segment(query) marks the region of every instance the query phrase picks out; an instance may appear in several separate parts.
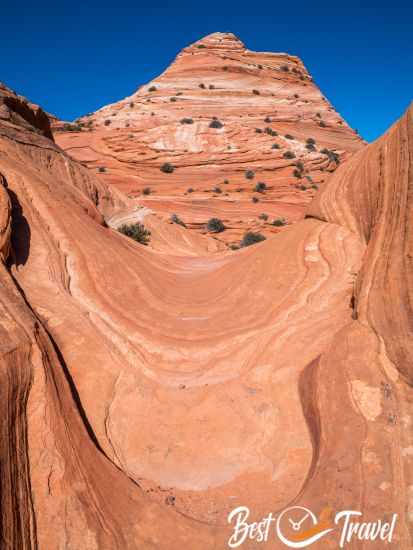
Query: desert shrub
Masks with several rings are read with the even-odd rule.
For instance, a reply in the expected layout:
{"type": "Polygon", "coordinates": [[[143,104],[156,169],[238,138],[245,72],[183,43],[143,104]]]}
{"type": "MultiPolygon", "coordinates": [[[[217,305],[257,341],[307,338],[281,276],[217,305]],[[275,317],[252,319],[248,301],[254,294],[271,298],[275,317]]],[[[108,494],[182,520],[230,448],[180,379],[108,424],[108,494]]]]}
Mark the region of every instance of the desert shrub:
{"type": "Polygon", "coordinates": [[[194,191],[195,190],[191,187],[187,189],[187,193],[193,193],[194,191]]]}
{"type": "Polygon", "coordinates": [[[151,193],[151,189],[148,187],[144,187],[142,191],[143,195],[150,195],[151,193]]]}
{"type": "Polygon", "coordinates": [[[130,102],[129,105],[130,108],[133,108],[135,104],[133,103],[135,102],[130,102]]]}
{"type": "Polygon", "coordinates": [[[207,222],[206,227],[209,232],[218,233],[219,233],[225,230],[225,226],[222,221],[218,218],[212,218],[207,222]]]}
{"type": "Polygon", "coordinates": [[[289,68],[288,65],[282,65],[281,68],[282,71],[285,72],[289,72],[289,68]]]}
{"type": "Polygon", "coordinates": [[[228,181],[227,179],[222,182],[227,185],[228,183],[229,185],[229,179],[228,181]]]}
{"type": "Polygon", "coordinates": [[[107,118],[104,122],[104,125],[107,126],[111,124],[111,121],[108,119],[107,118]]]}
{"type": "Polygon", "coordinates": [[[186,227],[186,225],[179,217],[176,213],[175,213],[170,216],[170,221],[175,224],[182,225],[180,226],[186,227]]]}
{"type": "Polygon", "coordinates": [[[309,137],[308,139],[307,137],[306,143],[309,144],[315,145],[316,144],[316,140],[313,138],[309,137]]]}
{"type": "Polygon", "coordinates": [[[299,188],[300,189],[304,191],[307,189],[305,185],[300,185],[299,188]]]}
{"type": "Polygon", "coordinates": [[[197,45],[197,48],[200,49],[204,49],[207,47],[205,45],[201,44],[197,45]]]}
{"type": "Polygon", "coordinates": [[[285,226],[287,224],[287,220],[285,218],[281,217],[276,219],[272,222],[272,225],[278,227],[285,226]]]}
{"type": "Polygon", "coordinates": [[[185,117],[180,120],[181,125],[182,124],[193,124],[193,120],[194,119],[185,117]]]}
{"type": "Polygon", "coordinates": [[[321,120],[319,123],[319,126],[324,128],[328,126],[326,124],[325,122],[321,120]]]}
{"type": "Polygon", "coordinates": [[[287,139],[291,140],[295,139],[293,135],[289,134],[285,134],[284,138],[285,137],[287,139]]]}
{"type": "Polygon", "coordinates": [[[283,155],[284,158],[287,159],[292,159],[296,157],[295,153],[291,151],[286,151],[283,155]]]}
{"type": "Polygon", "coordinates": [[[306,149],[311,152],[316,151],[316,148],[314,144],[310,143],[306,143],[306,149]]]}
{"type": "Polygon", "coordinates": [[[220,187],[216,186],[213,190],[214,192],[219,194],[222,193],[222,189],[220,187]]]}
{"type": "Polygon", "coordinates": [[[300,170],[296,169],[293,172],[293,174],[296,178],[301,179],[302,177],[302,172],[300,170]]]}
{"type": "Polygon", "coordinates": [[[206,88],[205,84],[201,83],[199,84],[199,88],[204,89],[206,88]]]}
{"type": "Polygon", "coordinates": [[[253,89],[252,92],[254,95],[260,95],[260,91],[255,89],[253,89]]]}
{"type": "Polygon", "coordinates": [[[299,94],[294,94],[294,98],[298,99],[299,98],[299,94]]]}
{"type": "Polygon", "coordinates": [[[270,117],[268,115],[264,120],[265,123],[271,123],[272,121],[270,117]]]}
{"type": "Polygon", "coordinates": [[[82,129],[83,124],[79,123],[72,124],[68,123],[66,123],[63,125],[63,129],[64,131],[75,132],[80,132],[82,129]]]}
{"type": "Polygon", "coordinates": [[[269,216],[265,213],[261,213],[259,216],[259,219],[261,219],[265,221],[267,221],[269,216]]]}
{"type": "Polygon", "coordinates": [[[327,155],[330,161],[338,163],[340,162],[340,158],[338,154],[326,148],[323,148],[320,152],[323,154],[327,155]]]}
{"type": "Polygon", "coordinates": [[[261,71],[263,68],[264,67],[260,64],[259,63],[258,67],[261,71]]]}
{"type": "Polygon", "coordinates": [[[172,102],[176,102],[177,101],[177,97],[173,96],[174,97],[170,97],[170,101],[172,102]]]}
{"type": "Polygon", "coordinates": [[[255,172],[251,170],[247,170],[245,173],[245,178],[248,179],[253,179],[255,176],[255,172]]]}
{"type": "Polygon", "coordinates": [[[255,187],[254,190],[256,192],[263,193],[267,189],[267,185],[263,182],[258,182],[255,187]]]}
{"type": "Polygon", "coordinates": [[[267,238],[266,237],[260,233],[248,232],[243,236],[243,238],[240,244],[241,247],[246,247],[263,241],[267,238]]]}
{"type": "Polygon", "coordinates": [[[311,187],[316,190],[318,189],[318,185],[317,184],[313,184],[311,187]]]}
{"type": "Polygon", "coordinates": [[[153,92],[157,90],[156,86],[152,86],[148,88],[149,93],[150,92],[153,92]]]}
{"type": "Polygon", "coordinates": [[[302,171],[304,170],[304,166],[303,162],[299,161],[298,160],[295,164],[295,166],[296,166],[298,170],[302,171]]]}
{"type": "Polygon", "coordinates": [[[98,168],[98,172],[100,173],[104,173],[106,172],[106,168],[102,166],[98,168]]]}
{"type": "Polygon", "coordinates": [[[236,244],[232,244],[228,247],[232,250],[239,250],[240,246],[236,244]]]}
{"type": "Polygon", "coordinates": [[[255,132],[258,133],[262,133],[263,132],[261,128],[255,128],[255,132]]]}
{"type": "Polygon", "coordinates": [[[223,69],[225,71],[229,70],[228,69],[228,66],[224,66],[223,69]]]}
{"type": "Polygon", "coordinates": [[[257,203],[259,202],[259,198],[255,196],[252,197],[252,201],[253,203],[257,203]]]}
{"type": "Polygon", "coordinates": [[[224,125],[219,120],[215,119],[214,120],[213,119],[209,125],[210,128],[221,129],[224,125]]]}
{"type": "Polygon", "coordinates": [[[209,86],[210,91],[211,90],[215,89],[215,86],[211,84],[209,86]]]}
{"type": "Polygon", "coordinates": [[[139,223],[133,224],[125,224],[119,227],[118,230],[120,233],[132,239],[141,244],[146,245],[149,243],[149,239],[151,232],[145,228],[143,224],[139,223]]]}
{"type": "Polygon", "coordinates": [[[165,173],[171,173],[173,172],[175,168],[171,163],[167,162],[165,162],[162,166],[161,164],[160,170],[165,173]]]}
{"type": "Polygon", "coordinates": [[[280,145],[276,143],[274,143],[271,148],[274,149],[280,149],[280,145]]]}

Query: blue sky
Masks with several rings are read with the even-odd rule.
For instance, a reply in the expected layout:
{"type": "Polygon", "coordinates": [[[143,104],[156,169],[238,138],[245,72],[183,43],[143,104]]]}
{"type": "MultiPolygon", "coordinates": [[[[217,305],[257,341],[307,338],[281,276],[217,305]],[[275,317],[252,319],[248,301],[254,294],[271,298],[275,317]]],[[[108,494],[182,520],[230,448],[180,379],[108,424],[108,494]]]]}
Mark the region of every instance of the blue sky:
{"type": "Polygon", "coordinates": [[[1,31],[0,80],[64,120],[70,120],[130,94],[140,85],[154,78],[167,67],[181,48],[209,33],[218,31],[233,32],[252,50],[286,52],[300,56],[322,91],[345,118],[369,142],[382,134],[405,110],[413,99],[413,3],[394,1],[390,3],[370,2],[290,2],[214,2],[153,2],[153,9],[140,3],[121,0],[110,2],[91,0],[86,3],[41,1],[34,3],[24,1],[2,6],[1,31]]]}

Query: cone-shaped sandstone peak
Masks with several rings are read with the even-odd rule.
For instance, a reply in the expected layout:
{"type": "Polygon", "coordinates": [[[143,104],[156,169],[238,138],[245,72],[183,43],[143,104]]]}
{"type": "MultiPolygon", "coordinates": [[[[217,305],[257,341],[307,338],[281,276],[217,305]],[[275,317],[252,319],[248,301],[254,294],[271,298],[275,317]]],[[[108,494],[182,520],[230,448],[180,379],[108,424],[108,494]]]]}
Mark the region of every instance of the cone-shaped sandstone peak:
{"type": "Polygon", "coordinates": [[[363,146],[363,141],[324,97],[299,58],[287,54],[249,51],[233,33],[213,33],[184,48],[164,72],[126,98],[79,119],[74,131],[56,134],[57,142],[74,157],[85,162],[108,183],[116,184],[144,204],[168,217],[172,213],[179,213],[191,227],[203,231],[207,220],[212,216],[226,219],[228,230],[219,234],[219,239],[235,244],[246,229],[254,228],[268,234],[281,230],[272,224],[274,218],[284,217],[291,221],[298,220],[317,189],[338,164],[363,146]],[[259,215],[268,214],[267,221],[259,215]]]}

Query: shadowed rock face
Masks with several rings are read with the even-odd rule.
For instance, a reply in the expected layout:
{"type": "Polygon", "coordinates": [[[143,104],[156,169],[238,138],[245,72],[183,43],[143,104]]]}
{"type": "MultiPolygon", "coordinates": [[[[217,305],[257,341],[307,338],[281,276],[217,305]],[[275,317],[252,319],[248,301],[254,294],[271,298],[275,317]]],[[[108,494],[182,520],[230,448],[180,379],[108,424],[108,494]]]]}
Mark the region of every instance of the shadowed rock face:
{"type": "MultiPolygon", "coordinates": [[[[0,462],[2,546],[8,550],[33,548],[114,549],[211,550],[225,548],[231,531],[227,523],[227,513],[240,504],[250,507],[253,520],[296,503],[319,513],[323,508],[361,510],[371,521],[399,513],[395,539],[398,549],[412,548],[412,348],[412,233],[411,220],[413,137],[412,109],[382,138],[339,167],[310,206],[306,218],[264,242],[234,253],[220,250],[215,241],[152,216],[145,217],[152,230],[152,247],[138,245],[112,229],[125,220],[142,220],[142,210],[63,152],[56,144],[15,118],[0,119],[0,408],[0,462]]],[[[284,548],[273,537],[267,544],[250,542],[248,548],[284,548]]],[[[336,533],[318,543],[320,548],[337,547],[336,533]]],[[[368,548],[355,541],[349,548],[368,548]]]]}
{"type": "MultiPolygon", "coordinates": [[[[245,230],[252,229],[270,235],[281,230],[271,225],[274,218],[285,217],[291,222],[300,219],[319,186],[323,186],[328,174],[337,168],[338,159],[344,160],[362,147],[363,141],[347,124],[319,90],[299,58],[283,53],[259,53],[250,51],[231,33],[214,33],[184,49],[165,72],[130,96],[80,119],[84,129],[80,132],[55,132],[56,141],[73,157],[87,164],[106,182],[117,186],[149,208],[166,216],[175,212],[192,228],[205,233],[205,224],[210,217],[221,217],[228,229],[215,237],[227,243],[238,243],[245,230]],[[159,170],[165,162],[175,167],[174,172],[166,173],[159,170]],[[266,183],[267,189],[263,194],[254,191],[258,182],[266,183]],[[146,186],[152,190],[150,195],[141,195],[146,186]],[[258,217],[263,213],[269,215],[266,221],[258,217]],[[251,180],[245,177],[248,171],[253,172],[251,180]]],[[[56,123],[55,130],[63,128],[61,123],[56,123]]]]}

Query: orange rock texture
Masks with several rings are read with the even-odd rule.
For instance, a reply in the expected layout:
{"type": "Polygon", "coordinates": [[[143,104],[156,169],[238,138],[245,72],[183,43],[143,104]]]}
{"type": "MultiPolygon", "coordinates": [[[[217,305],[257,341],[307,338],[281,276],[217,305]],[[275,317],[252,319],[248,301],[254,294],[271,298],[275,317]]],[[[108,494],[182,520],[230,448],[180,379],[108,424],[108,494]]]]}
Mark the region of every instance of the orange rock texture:
{"type": "MultiPolygon", "coordinates": [[[[225,251],[219,242],[178,225],[165,223],[73,159],[50,139],[42,118],[24,100],[3,89],[0,93],[0,430],[1,546],[7,550],[36,549],[110,550],[114,549],[209,550],[226,549],[232,532],[227,513],[238,506],[249,506],[253,521],[292,505],[306,506],[318,514],[327,507],[333,510],[361,510],[370,521],[398,516],[393,545],[402,550],[412,548],[413,488],[412,297],[413,106],[383,137],[343,162],[318,192],[303,218],[265,241],[238,251],[225,251]],[[151,231],[151,246],[140,245],[113,229],[124,222],[144,220],[151,231]]],[[[249,541],[240,548],[286,548],[273,534],[267,542],[249,541]]],[[[358,146],[352,130],[339,127],[326,133],[358,146]]],[[[249,55],[233,38],[223,38],[226,53],[232,43],[234,55],[249,55]]],[[[337,530],[313,547],[337,548],[337,530]]],[[[346,547],[354,549],[377,547],[354,539],[346,547]]],[[[180,57],[197,56],[203,48],[191,47],[180,57]]],[[[214,55],[221,52],[213,34],[214,55]]]]}
{"type": "Polygon", "coordinates": [[[212,217],[221,218],[228,229],[215,237],[227,243],[237,244],[246,230],[258,230],[267,235],[280,231],[272,225],[273,219],[284,218],[290,223],[300,219],[319,186],[323,186],[328,174],[336,169],[340,160],[344,160],[363,146],[363,141],[347,124],[319,90],[299,58],[285,54],[251,52],[231,33],[214,33],[184,49],[164,73],[125,99],[78,120],[69,132],[62,132],[62,123],[54,123],[56,142],[72,156],[88,166],[105,182],[115,185],[150,209],[167,218],[174,212],[191,228],[205,233],[205,223],[212,217]],[[161,168],[170,165],[170,171],[165,173],[161,168]]]}

